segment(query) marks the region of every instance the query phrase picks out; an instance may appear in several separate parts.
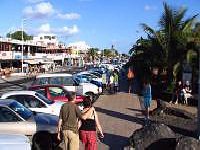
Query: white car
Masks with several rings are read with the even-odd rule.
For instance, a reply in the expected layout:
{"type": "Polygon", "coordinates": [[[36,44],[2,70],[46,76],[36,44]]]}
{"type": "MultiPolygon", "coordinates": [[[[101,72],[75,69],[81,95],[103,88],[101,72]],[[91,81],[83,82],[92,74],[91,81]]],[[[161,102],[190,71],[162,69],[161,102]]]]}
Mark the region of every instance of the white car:
{"type": "Polygon", "coordinates": [[[13,149],[18,150],[31,150],[31,143],[29,139],[25,135],[17,134],[2,134],[1,132],[0,137],[0,149],[3,150],[9,150],[13,149]]]}
{"type": "Polygon", "coordinates": [[[25,91],[13,91],[5,93],[1,96],[1,99],[13,99],[24,105],[27,109],[28,108],[33,111],[37,112],[41,112],[48,113],[54,115],[59,116],[60,109],[63,103],[65,102],[59,102],[61,101],[55,102],[48,99],[44,96],[41,94],[34,91],[27,91],[23,90],[25,91]]]}
{"type": "Polygon", "coordinates": [[[101,92],[97,86],[91,83],[78,83],[74,80],[72,75],[70,74],[63,73],[59,74],[57,73],[53,73],[55,74],[44,74],[36,76],[36,79],[33,83],[33,85],[53,84],[56,84],[61,85],[68,91],[73,91],[79,94],[83,95],[87,95],[91,96],[93,100],[96,100],[101,92]]]}
{"type": "Polygon", "coordinates": [[[97,73],[90,71],[83,71],[85,72],[80,72],[75,75],[86,75],[90,77],[91,79],[92,77],[92,80],[100,82],[102,82],[102,77],[99,76],[98,73],[97,73]],[[98,75],[98,76],[97,77],[97,75],[98,75]]]}

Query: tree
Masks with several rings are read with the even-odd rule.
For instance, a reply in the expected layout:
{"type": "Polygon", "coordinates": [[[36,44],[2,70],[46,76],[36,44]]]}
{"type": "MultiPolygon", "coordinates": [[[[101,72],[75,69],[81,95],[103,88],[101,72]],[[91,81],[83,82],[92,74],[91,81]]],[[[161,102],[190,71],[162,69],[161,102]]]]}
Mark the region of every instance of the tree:
{"type": "Polygon", "coordinates": [[[103,55],[106,57],[111,57],[113,52],[112,51],[111,49],[104,49],[103,51],[103,55]]]}
{"type": "Polygon", "coordinates": [[[157,31],[145,24],[142,24],[143,30],[147,33],[148,37],[149,37],[156,40],[161,47],[162,48],[161,50],[165,53],[163,53],[165,56],[163,60],[167,62],[167,67],[166,65],[168,76],[168,81],[171,82],[173,78],[173,70],[174,66],[178,63],[182,63],[186,56],[187,52],[188,36],[192,31],[192,26],[194,25],[194,21],[197,16],[196,14],[192,17],[185,20],[184,19],[185,14],[187,10],[183,8],[176,9],[172,9],[170,6],[165,3],[164,4],[164,10],[159,22],[160,29],[157,31]]]}
{"type": "Polygon", "coordinates": [[[97,52],[100,50],[97,48],[90,48],[88,52],[89,56],[92,57],[92,61],[94,61],[94,60],[97,55],[97,52]]]}
{"type": "MultiPolygon", "coordinates": [[[[9,38],[18,40],[22,40],[22,31],[17,31],[13,33],[7,33],[7,37],[9,38]]],[[[28,35],[24,30],[23,33],[23,38],[25,41],[28,40],[32,40],[33,38],[33,37],[28,35]]]]}

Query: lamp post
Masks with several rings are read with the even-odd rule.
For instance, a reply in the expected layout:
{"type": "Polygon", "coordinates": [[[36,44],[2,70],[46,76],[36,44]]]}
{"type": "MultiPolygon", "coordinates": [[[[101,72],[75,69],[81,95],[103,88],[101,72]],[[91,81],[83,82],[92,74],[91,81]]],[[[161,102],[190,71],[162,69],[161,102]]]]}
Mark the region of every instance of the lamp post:
{"type": "Polygon", "coordinates": [[[21,70],[23,74],[24,70],[23,72],[23,57],[24,43],[24,39],[23,35],[24,25],[24,20],[23,18],[21,23],[22,29],[22,49],[21,56],[22,54],[21,59],[22,62],[21,63],[22,70],[21,70]]]}

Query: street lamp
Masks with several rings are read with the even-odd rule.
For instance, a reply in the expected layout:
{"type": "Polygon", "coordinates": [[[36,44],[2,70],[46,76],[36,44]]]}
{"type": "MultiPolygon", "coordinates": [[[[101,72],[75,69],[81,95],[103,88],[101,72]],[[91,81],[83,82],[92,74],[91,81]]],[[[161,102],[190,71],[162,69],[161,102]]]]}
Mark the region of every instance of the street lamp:
{"type": "Polygon", "coordinates": [[[25,19],[22,19],[21,25],[22,27],[22,49],[21,56],[22,54],[21,58],[22,64],[21,65],[22,69],[22,73],[24,73],[23,66],[24,57],[23,59],[24,44],[24,23],[25,19]]]}

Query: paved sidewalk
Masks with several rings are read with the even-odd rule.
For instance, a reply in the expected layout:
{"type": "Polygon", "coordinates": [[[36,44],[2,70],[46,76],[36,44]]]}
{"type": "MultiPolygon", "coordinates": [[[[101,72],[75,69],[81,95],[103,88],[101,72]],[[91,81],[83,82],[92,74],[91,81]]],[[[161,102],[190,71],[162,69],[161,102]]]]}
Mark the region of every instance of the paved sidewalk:
{"type": "MultiPolygon", "coordinates": [[[[126,93],[117,93],[119,94],[111,95],[101,95],[97,102],[95,104],[96,111],[98,112],[99,119],[102,126],[105,137],[100,141],[98,142],[98,146],[99,150],[106,150],[110,149],[115,150],[121,150],[130,143],[129,142],[128,140],[129,138],[135,130],[142,127],[143,123],[143,119],[142,112],[139,100],[137,96],[137,95],[130,94],[126,93]]],[[[81,144],[81,148],[83,149],[83,147],[81,144]]]]}

